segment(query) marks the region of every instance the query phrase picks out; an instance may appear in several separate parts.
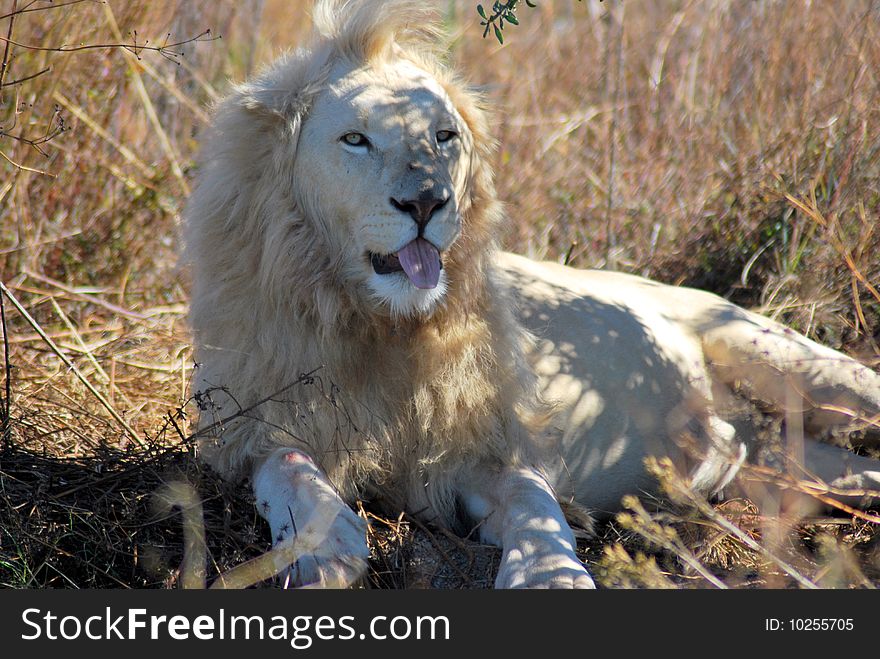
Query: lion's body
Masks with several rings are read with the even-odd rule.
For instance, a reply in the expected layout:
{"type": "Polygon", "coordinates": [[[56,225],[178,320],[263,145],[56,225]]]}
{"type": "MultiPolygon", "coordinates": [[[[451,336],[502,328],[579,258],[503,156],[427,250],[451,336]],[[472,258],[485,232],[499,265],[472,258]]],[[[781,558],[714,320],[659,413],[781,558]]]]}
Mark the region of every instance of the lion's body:
{"type": "MultiPolygon", "coordinates": [[[[558,404],[558,413],[545,431],[551,448],[544,464],[561,499],[572,499],[596,512],[616,512],[624,494],[656,488],[644,469],[645,456],[671,456],[688,465],[693,457],[680,449],[682,433],[696,433],[712,451],[694,485],[709,494],[727,483],[742,454],[742,448],[753,440],[744,427],[735,434],[723,419],[739,412],[729,409],[734,388],[743,388],[758,400],[804,415],[808,437],[831,425],[845,425],[859,411],[868,417],[880,408],[880,378],[870,369],[839,353],[819,345],[762,316],[748,312],[715,295],[690,288],[674,287],[627,274],[571,268],[500,252],[497,260],[501,280],[513,293],[520,321],[537,339],[528,359],[538,377],[541,396],[558,404]]],[[[830,481],[844,475],[828,464],[814,465],[830,481]]]]}
{"type": "Polygon", "coordinates": [[[744,380],[772,403],[784,396],[767,372],[800,373],[822,403],[849,403],[868,415],[880,412],[880,379],[854,362],[704,292],[668,287],[625,275],[580,271],[500,253],[496,241],[501,214],[489,165],[493,147],[479,99],[438,62],[436,34],[412,28],[432,24],[424,4],[410,0],[325,1],[316,8],[317,35],[313,47],[285,57],[220,103],[204,143],[199,183],[186,211],[188,254],[193,267],[192,320],[195,335],[201,427],[212,428],[216,441],[205,443],[205,457],[231,476],[252,475],[259,508],[279,545],[306,534],[318,516],[329,520],[330,534],[317,551],[297,561],[298,581],[351,579],[361,572],[366,555],[363,522],[343,504],[367,493],[438,524],[453,524],[463,516],[506,550],[498,585],[590,585],[556,498],[601,511],[613,511],[623,495],[653,487],[642,463],[646,455],[671,455],[700,492],[712,493],[731,479],[743,457],[743,439],[718,414],[712,400],[733,381],[744,380]],[[809,367],[811,355],[833,360],[839,367],[809,367]],[[687,437],[699,444],[697,453],[680,447],[687,437]],[[789,349],[798,353],[798,365],[785,358],[789,349]]]}
{"type": "MultiPolygon", "coordinates": [[[[556,402],[559,411],[547,430],[551,447],[545,463],[560,498],[572,498],[592,511],[617,511],[622,495],[655,488],[644,468],[646,455],[673,455],[679,453],[673,439],[693,417],[713,413],[703,402],[711,399],[707,370],[699,342],[661,312],[663,304],[657,297],[665,288],[655,284],[652,296],[645,288],[650,282],[615,273],[581,271],[504,254],[499,258],[504,280],[515,292],[521,320],[537,338],[531,361],[544,399],[556,402]]],[[[723,480],[722,472],[710,476],[703,489],[711,490],[723,480]]]]}

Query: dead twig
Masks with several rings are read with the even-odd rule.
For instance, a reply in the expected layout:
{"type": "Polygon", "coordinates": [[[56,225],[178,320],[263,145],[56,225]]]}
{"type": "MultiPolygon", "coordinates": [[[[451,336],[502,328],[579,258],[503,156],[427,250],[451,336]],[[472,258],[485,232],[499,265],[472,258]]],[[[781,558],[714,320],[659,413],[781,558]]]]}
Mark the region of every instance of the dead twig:
{"type": "Polygon", "coordinates": [[[10,425],[11,411],[11,365],[9,353],[9,346],[8,333],[5,314],[4,296],[0,293],[0,329],[2,329],[4,353],[5,395],[0,403],[2,407],[2,423],[0,423],[0,434],[5,445],[10,444],[11,423],[10,425]]]}
{"type": "Polygon", "coordinates": [[[210,28],[195,36],[184,40],[158,46],[148,46],[149,40],[139,44],[137,42],[137,32],[132,32],[132,43],[116,42],[69,46],[65,45],[50,47],[40,46],[18,42],[13,40],[9,37],[0,36],[0,41],[5,42],[7,46],[13,46],[29,50],[46,52],[69,53],[100,49],[120,49],[130,53],[139,59],[144,50],[158,53],[174,62],[182,53],[173,49],[190,43],[212,41],[223,38],[219,35],[213,36],[210,28]]]}
{"type": "MultiPolygon", "coordinates": [[[[0,61],[0,91],[4,86],[4,82],[10,63],[10,51],[11,39],[13,32],[13,28],[17,11],[17,0],[13,0],[12,5],[12,11],[9,16],[9,20],[2,61],[0,61]]],[[[0,97],[1,102],[3,97],[0,97]]]]}

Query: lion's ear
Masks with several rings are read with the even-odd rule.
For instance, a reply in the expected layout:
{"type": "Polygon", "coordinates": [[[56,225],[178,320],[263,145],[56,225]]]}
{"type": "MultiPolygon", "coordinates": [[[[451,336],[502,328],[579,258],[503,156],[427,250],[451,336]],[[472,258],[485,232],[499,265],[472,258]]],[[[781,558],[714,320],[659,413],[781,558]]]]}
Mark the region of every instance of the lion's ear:
{"type": "Polygon", "coordinates": [[[280,121],[288,122],[302,118],[317,91],[318,85],[315,81],[315,72],[308,68],[307,61],[300,52],[294,52],[282,57],[253,80],[238,87],[240,106],[254,116],[272,121],[280,121]]]}
{"type": "Polygon", "coordinates": [[[287,122],[300,119],[306,108],[307,103],[297,94],[285,89],[262,88],[264,89],[249,90],[240,97],[240,105],[251,114],[271,122],[287,122]]]}

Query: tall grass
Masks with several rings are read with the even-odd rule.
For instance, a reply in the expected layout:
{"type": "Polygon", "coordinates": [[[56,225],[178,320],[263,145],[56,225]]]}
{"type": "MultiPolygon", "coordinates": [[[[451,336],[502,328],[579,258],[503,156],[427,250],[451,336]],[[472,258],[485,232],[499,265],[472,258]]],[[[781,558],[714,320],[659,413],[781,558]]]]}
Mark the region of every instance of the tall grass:
{"type": "MultiPolygon", "coordinates": [[[[701,286],[777,316],[803,332],[876,365],[880,362],[880,87],[880,5],[876,0],[635,1],[627,2],[548,0],[520,12],[520,27],[506,26],[504,46],[482,35],[475,1],[441,2],[454,43],[450,56],[495,103],[494,120],[500,144],[496,165],[499,190],[510,214],[503,242],[514,250],[583,267],[613,267],[670,282],[701,286]]],[[[0,36],[11,39],[0,96],[0,279],[33,317],[33,324],[8,306],[14,442],[58,456],[91,456],[99,445],[125,449],[134,434],[154,436],[185,399],[192,366],[186,324],[186,274],[178,269],[180,209],[190,186],[197,138],[213,100],[283,50],[301,43],[309,28],[305,2],[212,0],[84,1],[70,4],[3,0],[0,36]],[[62,352],[83,377],[78,380],[57,353],[62,352]],[[119,418],[90,390],[98,391],[119,418]]]]}

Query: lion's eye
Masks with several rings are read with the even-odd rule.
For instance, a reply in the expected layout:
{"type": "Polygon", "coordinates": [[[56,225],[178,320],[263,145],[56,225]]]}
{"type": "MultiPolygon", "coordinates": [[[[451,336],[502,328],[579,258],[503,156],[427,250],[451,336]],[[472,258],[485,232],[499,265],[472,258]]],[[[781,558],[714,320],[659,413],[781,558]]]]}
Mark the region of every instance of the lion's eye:
{"type": "Polygon", "coordinates": [[[342,136],[341,141],[350,146],[362,147],[366,147],[370,145],[370,142],[367,137],[360,133],[356,132],[350,132],[342,136]]]}
{"type": "Polygon", "coordinates": [[[457,137],[457,133],[453,131],[449,130],[441,130],[436,133],[436,138],[438,143],[443,143],[448,142],[457,137]]]}

